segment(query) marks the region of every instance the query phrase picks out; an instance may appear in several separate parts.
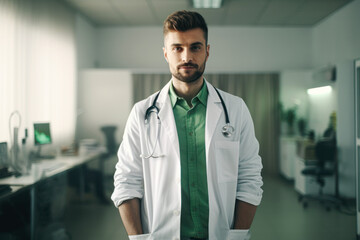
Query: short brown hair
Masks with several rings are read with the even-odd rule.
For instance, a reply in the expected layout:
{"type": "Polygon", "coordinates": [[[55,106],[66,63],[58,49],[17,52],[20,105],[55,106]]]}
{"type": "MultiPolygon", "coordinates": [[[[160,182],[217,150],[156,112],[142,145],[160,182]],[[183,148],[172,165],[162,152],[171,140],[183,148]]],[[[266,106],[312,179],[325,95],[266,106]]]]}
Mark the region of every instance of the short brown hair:
{"type": "Polygon", "coordinates": [[[164,22],[163,27],[163,32],[164,36],[170,31],[178,31],[185,32],[185,31],[193,29],[198,28],[202,29],[204,33],[204,37],[207,44],[208,36],[208,30],[207,25],[204,19],[199,13],[193,11],[189,11],[184,10],[175,12],[168,16],[164,22]]]}

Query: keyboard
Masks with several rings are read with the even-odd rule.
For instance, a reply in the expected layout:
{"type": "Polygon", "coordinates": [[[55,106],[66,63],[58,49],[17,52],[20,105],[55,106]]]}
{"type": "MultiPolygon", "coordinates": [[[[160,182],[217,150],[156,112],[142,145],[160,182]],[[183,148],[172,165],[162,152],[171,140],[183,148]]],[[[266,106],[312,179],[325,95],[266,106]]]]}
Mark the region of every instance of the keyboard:
{"type": "Polygon", "coordinates": [[[51,172],[61,168],[65,166],[66,166],[66,164],[62,162],[56,162],[54,163],[46,164],[46,166],[44,166],[43,171],[46,172],[51,172]]]}

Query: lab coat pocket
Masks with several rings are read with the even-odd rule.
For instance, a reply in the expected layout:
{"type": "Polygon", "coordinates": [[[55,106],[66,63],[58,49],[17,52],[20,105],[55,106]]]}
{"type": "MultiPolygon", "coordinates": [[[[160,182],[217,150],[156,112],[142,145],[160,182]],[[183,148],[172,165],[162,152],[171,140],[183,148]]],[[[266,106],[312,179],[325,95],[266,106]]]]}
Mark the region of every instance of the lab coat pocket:
{"type": "Polygon", "coordinates": [[[129,235],[129,240],[142,240],[149,239],[150,235],[151,234],[141,234],[139,235],[129,235]]]}
{"type": "Polygon", "coordinates": [[[239,142],[237,141],[216,141],[215,143],[215,147],[217,167],[218,179],[219,183],[229,182],[233,182],[237,181],[238,170],[239,148],[239,142]]]}
{"type": "Polygon", "coordinates": [[[249,230],[230,230],[228,236],[227,240],[249,240],[251,235],[250,234],[249,230]]]}

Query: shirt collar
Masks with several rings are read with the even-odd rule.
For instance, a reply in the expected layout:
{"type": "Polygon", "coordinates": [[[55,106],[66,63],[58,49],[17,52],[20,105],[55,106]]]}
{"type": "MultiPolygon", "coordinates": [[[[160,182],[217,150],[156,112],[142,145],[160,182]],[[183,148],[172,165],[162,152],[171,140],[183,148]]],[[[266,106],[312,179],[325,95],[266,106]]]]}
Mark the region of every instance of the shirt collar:
{"type": "MultiPolygon", "coordinates": [[[[207,87],[205,82],[204,80],[202,87],[198,93],[192,100],[193,101],[196,97],[205,107],[207,106],[207,102],[208,92],[207,87]]],[[[169,89],[169,95],[172,106],[173,107],[176,105],[177,101],[182,99],[184,98],[178,97],[176,93],[173,86],[172,81],[171,81],[169,89]]]]}

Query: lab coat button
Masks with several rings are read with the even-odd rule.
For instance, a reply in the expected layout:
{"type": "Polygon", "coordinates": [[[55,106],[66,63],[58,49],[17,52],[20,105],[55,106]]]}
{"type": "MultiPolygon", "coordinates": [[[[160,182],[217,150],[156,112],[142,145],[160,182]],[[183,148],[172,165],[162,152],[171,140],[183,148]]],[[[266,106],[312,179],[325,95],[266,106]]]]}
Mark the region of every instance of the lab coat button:
{"type": "Polygon", "coordinates": [[[176,210],[173,212],[175,216],[179,216],[180,215],[180,211],[178,210],[176,210]]]}

